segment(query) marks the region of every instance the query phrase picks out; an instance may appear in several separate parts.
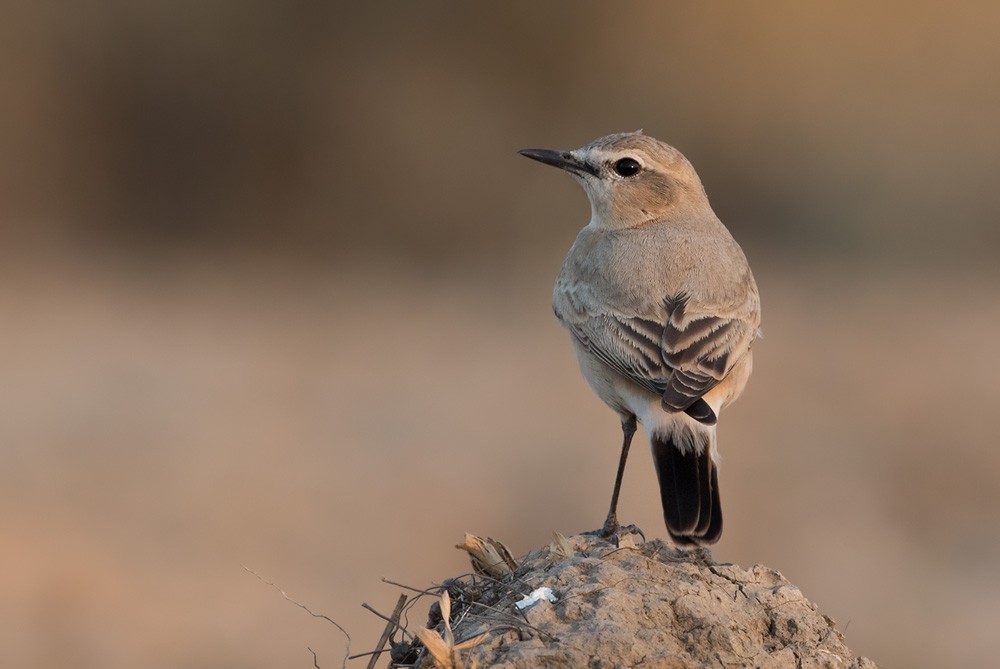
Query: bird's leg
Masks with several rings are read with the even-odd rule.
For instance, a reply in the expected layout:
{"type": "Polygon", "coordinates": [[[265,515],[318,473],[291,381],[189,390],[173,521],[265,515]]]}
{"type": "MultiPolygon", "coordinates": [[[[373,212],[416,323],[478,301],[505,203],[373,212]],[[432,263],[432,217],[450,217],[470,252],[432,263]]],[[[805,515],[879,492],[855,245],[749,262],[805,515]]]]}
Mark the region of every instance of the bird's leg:
{"type": "MultiPolygon", "coordinates": [[[[617,544],[621,527],[617,518],[617,506],[625,468],[632,439],[637,429],[636,418],[633,414],[622,420],[623,441],[617,473],[609,510],[606,520],[602,529],[594,533],[617,544]]],[[[645,538],[642,532],[637,527],[629,525],[626,529],[636,533],[645,538]]]]}
{"type": "Polygon", "coordinates": [[[622,421],[623,441],[617,473],[609,510],[602,533],[606,538],[616,533],[619,528],[617,517],[617,507],[626,464],[631,442],[636,430],[636,416],[630,416],[622,421]]]}

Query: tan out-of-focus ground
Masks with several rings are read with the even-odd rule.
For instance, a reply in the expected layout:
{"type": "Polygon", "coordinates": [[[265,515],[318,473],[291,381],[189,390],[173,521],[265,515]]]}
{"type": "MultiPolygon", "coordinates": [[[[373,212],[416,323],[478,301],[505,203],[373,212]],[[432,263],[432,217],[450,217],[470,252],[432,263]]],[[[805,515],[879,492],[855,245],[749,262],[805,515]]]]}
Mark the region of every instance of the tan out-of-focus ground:
{"type": "MultiPolygon", "coordinates": [[[[5,322],[0,364],[0,442],[5,447],[0,489],[0,638],[4,666],[310,666],[309,646],[327,667],[339,665],[344,640],[328,623],[311,618],[244,570],[245,565],[352,632],[355,652],[371,648],[383,623],[359,607],[391,608],[398,590],[378,581],[383,576],[418,586],[465,570],[463,555],[452,547],[466,529],[501,538],[520,554],[547,542],[553,529],[568,533],[598,526],[603,517],[617,456],[618,422],[588,390],[548,305],[551,276],[511,272],[487,282],[418,280],[374,266],[304,273],[283,266],[190,264],[154,274],[63,255],[6,264],[0,272],[0,306],[5,322]]],[[[994,650],[990,632],[999,621],[1000,465],[992,417],[1000,397],[1000,360],[988,335],[1000,328],[998,274],[986,270],[899,274],[793,267],[754,257],[765,302],[765,329],[749,391],[721,421],[722,483],[727,525],[716,559],[776,567],[839,622],[854,650],[888,666],[987,666],[994,650]]],[[[654,536],[664,536],[649,454],[639,447],[627,473],[621,514],[654,536]]]]}

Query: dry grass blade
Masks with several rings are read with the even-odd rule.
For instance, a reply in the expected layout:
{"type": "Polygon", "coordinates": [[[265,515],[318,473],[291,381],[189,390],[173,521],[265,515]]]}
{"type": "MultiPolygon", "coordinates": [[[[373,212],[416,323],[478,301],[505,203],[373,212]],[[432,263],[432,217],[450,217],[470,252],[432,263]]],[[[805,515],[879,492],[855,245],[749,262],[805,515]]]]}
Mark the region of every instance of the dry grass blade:
{"type": "Polygon", "coordinates": [[[575,552],[573,546],[565,536],[558,532],[553,532],[553,540],[550,546],[550,552],[555,555],[563,559],[566,559],[572,556],[575,552]]]}
{"type": "Polygon", "coordinates": [[[452,611],[451,598],[448,592],[444,591],[441,595],[439,604],[444,630],[443,634],[431,629],[422,628],[416,632],[416,636],[423,644],[437,666],[443,669],[463,669],[464,665],[457,651],[474,647],[489,637],[489,632],[484,632],[477,635],[460,643],[456,644],[451,624],[451,615],[452,611]]]}
{"type": "Polygon", "coordinates": [[[518,566],[509,549],[501,542],[490,537],[484,539],[466,532],[463,544],[456,544],[456,548],[466,551],[469,555],[473,570],[477,573],[497,578],[503,577],[513,572],[518,566]]]}
{"type": "Polygon", "coordinates": [[[442,594],[440,600],[440,606],[444,627],[444,632],[443,639],[449,648],[454,648],[454,638],[450,623],[451,617],[451,602],[449,593],[446,589],[442,594]]]}
{"type": "Polygon", "coordinates": [[[447,644],[438,632],[424,628],[422,628],[416,632],[417,638],[421,641],[437,665],[443,669],[459,669],[456,664],[452,647],[447,644]]]}

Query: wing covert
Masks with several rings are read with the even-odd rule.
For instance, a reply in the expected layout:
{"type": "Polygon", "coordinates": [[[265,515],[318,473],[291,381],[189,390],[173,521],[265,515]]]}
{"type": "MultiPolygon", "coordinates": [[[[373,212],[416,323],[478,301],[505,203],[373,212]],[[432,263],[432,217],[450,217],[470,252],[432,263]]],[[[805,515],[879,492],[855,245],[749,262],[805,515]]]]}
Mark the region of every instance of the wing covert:
{"type": "MultiPolygon", "coordinates": [[[[756,313],[752,302],[733,310],[729,314],[697,312],[690,307],[690,299],[687,293],[664,298],[659,319],[610,313],[591,313],[566,323],[577,340],[609,367],[643,387],[662,396],[664,407],[670,411],[686,411],[723,379],[748,350],[755,336],[757,324],[746,316],[756,313]]],[[[706,419],[715,421],[713,415],[706,419]]]]}

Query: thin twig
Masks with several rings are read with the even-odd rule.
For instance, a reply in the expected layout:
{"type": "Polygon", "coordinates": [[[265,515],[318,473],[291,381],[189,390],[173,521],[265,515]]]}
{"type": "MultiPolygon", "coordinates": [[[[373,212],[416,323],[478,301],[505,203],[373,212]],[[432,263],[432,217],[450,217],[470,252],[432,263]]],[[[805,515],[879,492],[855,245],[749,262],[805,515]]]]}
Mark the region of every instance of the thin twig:
{"type": "MultiPolygon", "coordinates": [[[[382,614],[366,603],[362,603],[362,607],[388,623],[399,628],[403,633],[411,639],[414,637],[404,629],[398,626],[398,619],[395,620],[382,614]]],[[[406,600],[405,595],[401,595],[403,605],[406,600]]]]}
{"type": "Polygon", "coordinates": [[[406,589],[414,592],[436,597],[438,593],[431,590],[425,590],[406,585],[389,579],[382,576],[381,581],[385,583],[406,589]]]}
{"type": "Polygon", "coordinates": [[[622,551],[629,550],[638,551],[640,547],[634,546],[620,546],[616,548],[601,555],[598,559],[603,560],[616,554],[622,551]]]}
{"type": "Polygon", "coordinates": [[[376,663],[384,647],[395,628],[399,628],[399,618],[407,600],[407,596],[401,593],[398,600],[391,617],[383,631],[375,650],[375,654],[371,658],[366,669],[374,669],[376,663]]]}
{"type": "Polygon", "coordinates": [[[285,600],[297,606],[305,611],[310,615],[316,618],[324,619],[336,627],[346,638],[346,647],[344,657],[342,663],[342,669],[346,669],[346,663],[350,654],[351,637],[347,631],[339,624],[331,618],[324,614],[315,613],[307,606],[293,599],[282,589],[245,565],[241,565],[243,569],[254,576],[263,583],[278,591],[285,600]]]}
{"type": "MultiPolygon", "coordinates": [[[[495,623],[500,622],[499,627],[491,627],[487,632],[494,633],[499,629],[529,630],[541,638],[556,641],[557,637],[529,623],[524,611],[516,610],[517,615],[509,613],[502,609],[479,601],[471,601],[462,599],[462,610],[455,624],[460,624],[466,617],[485,620],[495,623]],[[493,618],[472,612],[476,609],[492,612],[493,618]]],[[[488,575],[469,572],[448,580],[460,587],[469,587],[462,579],[470,578],[474,581],[478,579],[506,591],[507,595],[501,598],[501,602],[512,595],[517,599],[525,594],[512,584],[519,584],[530,591],[534,587],[524,580],[512,574],[502,580],[488,575]]],[[[437,584],[428,589],[417,588],[383,577],[382,582],[416,593],[403,609],[407,610],[424,596],[439,597],[441,592],[449,587],[443,584],[437,584]]],[[[384,620],[390,619],[376,611],[366,603],[362,606],[384,620]]],[[[403,626],[399,625],[399,629],[412,639],[403,626]]],[[[350,657],[352,659],[372,653],[364,653],[350,657]]]]}
{"type": "Polygon", "coordinates": [[[454,581],[459,581],[464,578],[471,577],[472,579],[479,578],[492,583],[496,585],[505,587],[512,592],[522,596],[527,593],[521,593],[510,584],[505,582],[502,579],[510,578],[511,580],[521,584],[530,592],[535,588],[522,578],[517,576],[514,571],[501,579],[485,574],[473,572],[467,572],[451,579],[454,581]]]}
{"type": "MultiPolygon", "coordinates": [[[[536,633],[541,637],[546,637],[550,640],[556,640],[556,637],[550,633],[535,626],[512,615],[490,606],[473,601],[472,606],[478,606],[487,610],[495,615],[492,619],[522,628],[526,628],[536,633]]],[[[473,613],[470,611],[467,615],[472,618],[491,620],[490,617],[480,614],[473,613]]]]}

